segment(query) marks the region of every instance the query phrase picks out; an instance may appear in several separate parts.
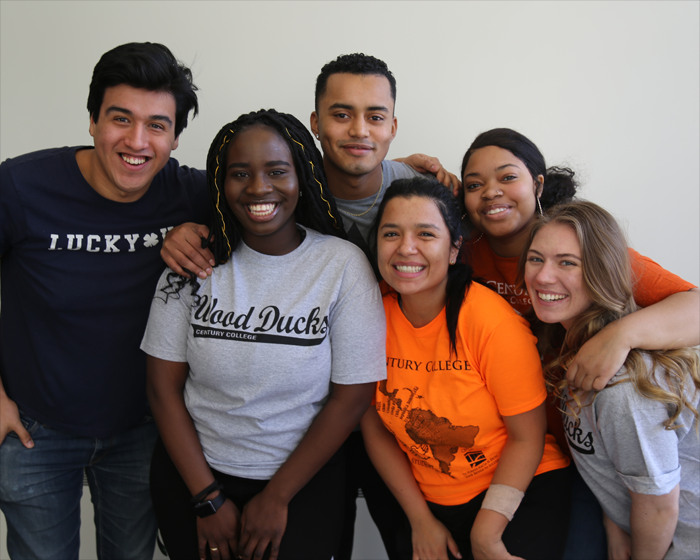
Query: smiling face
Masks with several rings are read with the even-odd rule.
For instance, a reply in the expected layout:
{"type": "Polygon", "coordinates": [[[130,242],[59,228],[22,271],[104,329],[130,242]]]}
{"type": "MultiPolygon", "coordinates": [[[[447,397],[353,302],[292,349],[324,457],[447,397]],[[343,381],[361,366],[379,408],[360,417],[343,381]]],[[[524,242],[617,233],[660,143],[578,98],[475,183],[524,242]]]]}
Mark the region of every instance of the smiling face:
{"type": "Polygon", "coordinates": [[[474,151],[470,158],[463,177],[464,199],[469,218],[474,226],[487,235],[490,241],[502,241],[515,242],[515,253],[500,256],[516,256],[524,244],[535,217],[536,207],[536,198],[541,192],[544,177],[538,176],[538,186],[524,163],[507,150],[494,146],[487,146],[474,151]]]}
{"type": "Polygon", "coordinates": [[[439,303],[438,312],[444,304],[447,275],[449,263],[457,258],[458,248],[454,246],[450,238],[450,233],[436,204],[429,198],[415,196],[410,198],[398,197],[392,199],[386,204],[378,229],[378,262],[380,271],[384,280],[405,298],[420,298],[427,302],[433,301],[439,303]]]}
{"type": "Polygon", "coordinates": [[[78,163],[88,183],[101,195],[109,199],[124,202],[137,200],[146,193],[155,175],[160,172],[169,160],[171,151],[177,148],[178,142],[174,132],[176,108],[175,100],[170,93],[149,91],[122,84],[106,89],[97,122],[90,120],[90,133],[94,140],[94,150],[83,150],[78,152],[78,163]]]}
{"type": "Polygon", "coordinates": [[[315,135],[319,135],[327,173],[340,172],[351,175],[364,175],[378,169],[385,157],[396,133],[397,121],[394,115],[394,103],[388,78],[378,75],[357,75],[344,73],[332,74],[328,79],[326,90],[318,102],[318,111],[314,111],[311,116],[311,129],[315,135]]]}
{"type": "Polygon", "coordinates": [[[525,282],[538,318],[547,323],[561,323],[567,330],[575,318],[591,306],[592,301],[588,295],[584,280],[580,244],[574,230],[571,226],[551,221],[537,232],[528,251],[524,274],[525,282]]]}
{"type": "Polygon", "coordinates": [[[300,243],[300,235],[295,222],[295,211],[299,197],[299,186],[291,152],[286,142],[273,129],[259,124],[236,134],[228,147],[226,160],[225,197],[234,215],[241,225],[244,242],[257,252],[272,255],[281,255],[293,251],[300,243]]]}

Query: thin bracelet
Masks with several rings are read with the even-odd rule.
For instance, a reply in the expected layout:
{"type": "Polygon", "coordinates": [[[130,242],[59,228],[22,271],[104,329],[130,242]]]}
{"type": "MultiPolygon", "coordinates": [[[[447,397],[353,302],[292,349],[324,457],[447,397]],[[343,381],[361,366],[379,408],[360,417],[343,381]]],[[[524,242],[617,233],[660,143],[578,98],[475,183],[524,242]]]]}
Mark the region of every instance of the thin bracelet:
{"type": "Polygon", "coordinates": [[[196,504],[200,502],[210,493],[216,490],[223,490],[223,485],[216,480],[199,493],[194,496],[190,499],[191,503],[196,504]]]}

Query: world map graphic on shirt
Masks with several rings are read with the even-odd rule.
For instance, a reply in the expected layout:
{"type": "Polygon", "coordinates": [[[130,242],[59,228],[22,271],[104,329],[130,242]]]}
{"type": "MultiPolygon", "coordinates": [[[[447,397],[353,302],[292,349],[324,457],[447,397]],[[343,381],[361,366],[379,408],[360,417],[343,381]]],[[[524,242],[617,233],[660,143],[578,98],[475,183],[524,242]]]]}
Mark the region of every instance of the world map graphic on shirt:
{"type": "MultiPolygon", "coordinates": [[[[378,390],[387,397],[395,409],[395,415],[405,421],[406,432],[418,447],[411,449],[415,454],[425,456],[428,449],[438,463],[441,472],[451,476],[451,464],[455,458],[459,448],[469,449],[474,446],[475,439],[479,431],[479,426],[463,426],[455,425],[447,418],[436,415],[433,411],[416,407],[410,408],[412,400],[422,398],[415,389],[403,388],[411,394],[404,406],[402,399],[397,397],[398,389],[389,392],[386,387],[386,381],[380,381],[378,390]]],[[[378,407],[383,406],[377,403],[378,407]]]]}

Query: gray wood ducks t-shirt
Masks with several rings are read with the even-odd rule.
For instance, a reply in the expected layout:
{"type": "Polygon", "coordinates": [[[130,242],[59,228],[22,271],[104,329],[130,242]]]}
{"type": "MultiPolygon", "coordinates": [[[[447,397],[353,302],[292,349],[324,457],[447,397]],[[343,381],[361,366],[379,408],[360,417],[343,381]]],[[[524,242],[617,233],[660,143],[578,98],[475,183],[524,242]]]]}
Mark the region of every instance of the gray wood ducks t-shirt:
{"type": "Polygon", "coordinates": [[[168,268],[161,278],[152,304],[148,325],[141,347],[147,354],[169,361],[189,363],[189,374],[185,389],[185,403],[195,425],[208,464],[219,472],[252,479],[270,479],[291,454],[328,398],[331,384],[359,384],[385,379],[385,318],[377,282],[363,253],[351,243],[306,229],[306,235],[300,246],[288,255],[272,256],[257,253],[241,242],[228,263],[215,268],[212,276],[202,281],[196,296],[188,286],[174,295],[167,282],[168,268]]]}

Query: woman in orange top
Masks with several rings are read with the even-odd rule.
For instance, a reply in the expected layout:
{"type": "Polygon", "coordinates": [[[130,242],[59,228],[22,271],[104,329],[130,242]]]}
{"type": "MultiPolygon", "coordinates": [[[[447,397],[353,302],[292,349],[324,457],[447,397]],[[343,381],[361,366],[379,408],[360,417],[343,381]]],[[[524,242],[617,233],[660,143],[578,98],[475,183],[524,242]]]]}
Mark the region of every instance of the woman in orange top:
{"type": "MultiPolygon", "coordinates": [[[[537,214],[556,204],[569,201],[577,192],[573,171],[566,168],[546,167],[544,157],[534,143],[516,131],[504,128],[490,130],[479,135],[466,152],[462,164],[462,175],[466,216],[473,227],[471,239],[465,242],[465,254],[474,271],[475,278],[482,278],[508,300],[515,309],[523,314],[531,309],[530,295],[516,285],[517,264],[537,214]]],[[[653,261],[630,249],[630,255],[635,282],[634,295],[636,303],[644,308],[610,324],[582,346],[567,372],[567,380],[586,390],[601,390],[621,367],[631,349],[678,348],[700,344],[700,292],[691,284],[665,270],[653,261]]]]}
{"type": "Polygon", "coordinates": [[[554,558],[560,556],[565,541],[569,502],[567,460],[550,436],[545,436],[546,423],[544,405],[546,394],[536,343],[526,323],[500,296],[472,280],[469,266],[457,261],[461,241],[459,203],[437,182],[419,178],[393,182],[378,211],[378,258],[380,273],[393,290],[383,298],[387,319],[387,381],[379,384],[373,406],[363,418],[362,427],[366,448],[375,466],[404,509],[410,521],[412,538],[404,538],[405,558],[429,560],[455,558],[511,558],[510,554],[531,558],[554,558]]]}

